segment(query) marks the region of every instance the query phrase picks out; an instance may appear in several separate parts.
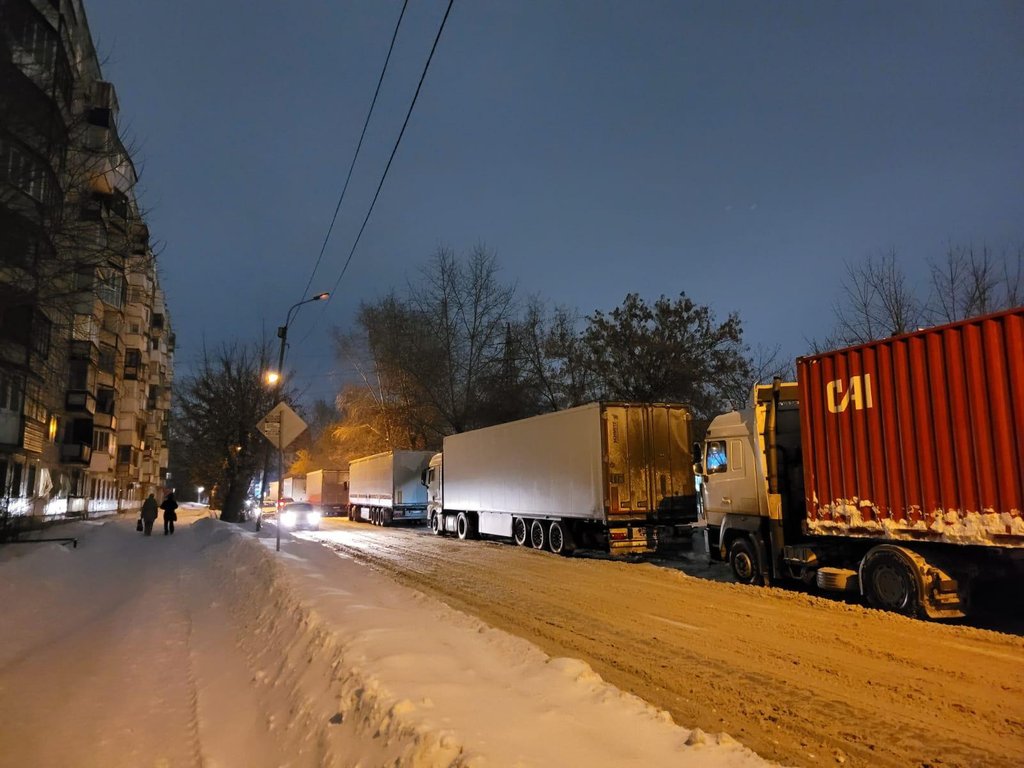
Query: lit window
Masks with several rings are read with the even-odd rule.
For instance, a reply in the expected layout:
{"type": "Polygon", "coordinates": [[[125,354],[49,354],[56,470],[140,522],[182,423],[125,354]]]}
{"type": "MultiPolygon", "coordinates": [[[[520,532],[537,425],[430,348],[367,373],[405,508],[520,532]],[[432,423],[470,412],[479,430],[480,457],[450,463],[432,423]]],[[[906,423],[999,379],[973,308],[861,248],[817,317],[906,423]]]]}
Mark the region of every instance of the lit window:
{"type": "Polygon", "coordinates": [[[706,458],[705,462],[707,474],[712,474],[726,472],[728,468],[728,464],[725,443],[724,441],[712,441],[707,443],[706,458]]]}

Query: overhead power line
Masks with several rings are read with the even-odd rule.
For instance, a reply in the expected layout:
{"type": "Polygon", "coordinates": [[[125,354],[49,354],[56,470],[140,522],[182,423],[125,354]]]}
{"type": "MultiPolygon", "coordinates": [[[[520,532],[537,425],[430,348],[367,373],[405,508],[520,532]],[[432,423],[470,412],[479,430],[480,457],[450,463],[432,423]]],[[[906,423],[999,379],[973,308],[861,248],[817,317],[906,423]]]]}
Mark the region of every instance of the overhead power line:
{"type": "Polygon", "coordinates": [[[358,158],[390,60],[401,23],[408,4],[408,0],[404,0],[399,17],[396,23],[389,47],[361,133],[329,226],[319,253],[308,281],[304,289],[301,299],[305,299],[321,262],[332,233],[358,158]]]}
{"type": "MultiPolygon", "coordinates": [[[[401,129],[395,143],[370,205],[344,264],[336,280],[331,289],[327,304],[333,301],[338,287],[350,264],[372,213],[409,122],[443,31],[455,0],[449,0],[444,16],[440,24],[401,129]]],[[[321,313],[318,313],[309,329],[299,342],[300,344],[313,333],[321,313]]]]}
{"type": "Polygon", "coordinates": [[[453,5],[454,0],[450,0],[440,25],[401,129],[389,158],[374,196],[347,258],[341,271],[331,290],[332,299],[352,260],[354,254],[374,208],[408,124],[422,87],[427,73],[453,5]]]}

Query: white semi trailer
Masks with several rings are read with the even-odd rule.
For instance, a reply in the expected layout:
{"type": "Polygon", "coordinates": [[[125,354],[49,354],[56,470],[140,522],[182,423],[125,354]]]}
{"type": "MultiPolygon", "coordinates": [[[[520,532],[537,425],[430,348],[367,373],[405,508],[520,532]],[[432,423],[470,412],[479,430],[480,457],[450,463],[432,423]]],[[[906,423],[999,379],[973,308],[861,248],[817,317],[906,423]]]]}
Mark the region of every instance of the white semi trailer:
{"type": "Polygon", "coordinates": [[[349,493],[350,519],[366,521],[379,525],[389,525],[396,522],[422,523],[426,520],[427,492],[422,483],[422,476],[434,452],[429,451],[395,450],[350,461],[349,493]]]}
{"type": "Polygon", "coordinates": [[[423,480],[429,492],[428,520],[434,534],[452,533],[462,539],[483,535],[514,540],[518,544],[568,555],[577,545],[619,553],[648,552],[656,546],[659,527],[694,523],[697,513],[690,438],[691,414],[685,406],[673,404],[596,403],[445,437],[442,452],[433,458],[423,480]]]}

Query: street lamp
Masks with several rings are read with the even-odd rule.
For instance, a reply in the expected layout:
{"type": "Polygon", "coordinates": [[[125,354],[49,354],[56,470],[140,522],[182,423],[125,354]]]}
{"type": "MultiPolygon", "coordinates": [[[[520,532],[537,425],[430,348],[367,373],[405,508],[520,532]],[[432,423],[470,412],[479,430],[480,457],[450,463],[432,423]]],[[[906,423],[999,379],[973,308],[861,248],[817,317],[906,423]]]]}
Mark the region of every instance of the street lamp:
{"type": "MultiPolygon", "coordinates": [[[[327,291],[296,303],[289,308],[284,325],[278,328],[277,334],[280,339],[280,346],[278,367],[276,372],[268,372],[267,377],[268,382],[275,385],[275,406],[281,402],[282,387],[287,334],[293,312],[303,305],[309,303],[328,299],[330,295],[327,291]]],[[[281,526],[280,505],[283,482],[283,433],[282,424],[278,424],[278,476],[277,497],[275,507],[277,515],[276,520],[276,550],[280,552],[280,532],[281,526]]]]}

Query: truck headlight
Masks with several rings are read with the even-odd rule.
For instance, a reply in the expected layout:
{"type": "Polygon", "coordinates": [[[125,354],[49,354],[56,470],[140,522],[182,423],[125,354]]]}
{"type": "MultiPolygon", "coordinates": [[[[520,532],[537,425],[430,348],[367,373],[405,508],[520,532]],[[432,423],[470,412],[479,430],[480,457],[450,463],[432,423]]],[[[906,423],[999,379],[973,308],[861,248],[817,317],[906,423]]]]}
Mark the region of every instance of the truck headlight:
{"type": "Polygon", "coordinates": [[[307,514],[307,521],[309,525],[316,526],[320,524],[322,516],[320,512],[315,510],[311,511],[307,514]]]}
{"type": "Polygon", "coordinates": [[[293,511],[283,511],[280,516],[280,519],[282,526],[290,528],[295,526],[297,514],[293,511]]]}

